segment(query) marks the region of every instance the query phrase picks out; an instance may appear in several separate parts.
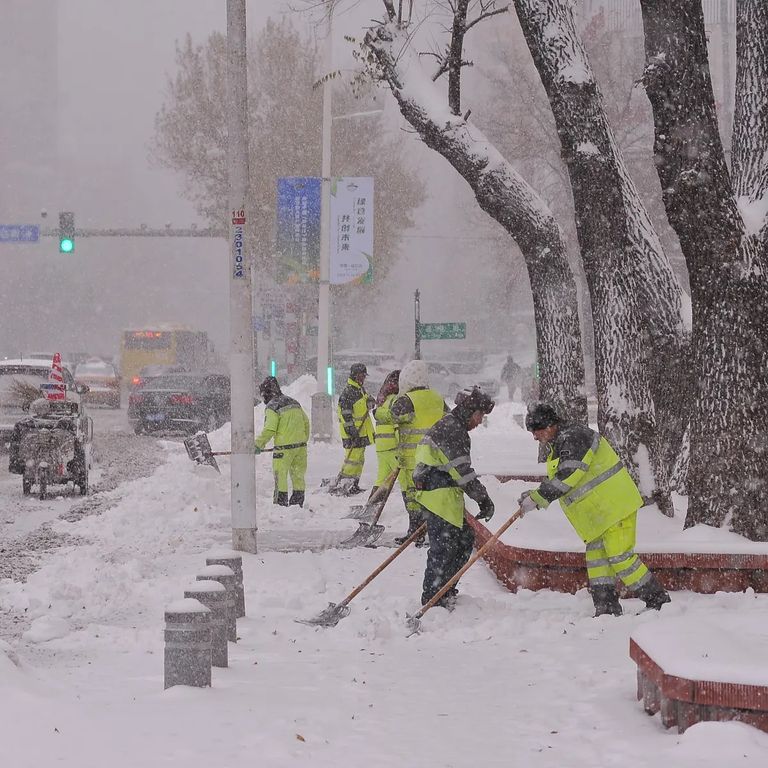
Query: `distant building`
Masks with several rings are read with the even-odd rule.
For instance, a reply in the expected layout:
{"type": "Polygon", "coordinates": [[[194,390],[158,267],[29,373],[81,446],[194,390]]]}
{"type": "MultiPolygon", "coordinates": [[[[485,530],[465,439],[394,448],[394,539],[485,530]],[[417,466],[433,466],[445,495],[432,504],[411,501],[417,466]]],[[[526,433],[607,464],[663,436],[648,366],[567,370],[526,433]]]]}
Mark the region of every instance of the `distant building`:
{"type": "MultiPolygon", "coordinates": [[[[48,223],[40,221],[40,209],[55,207],[58,203],[57,189],[58,35],[58,0],[2,0],[2,20],[0,24],[0,103],[2,107],[2,122],[0,146],[0,223],[48,223]],[[46,190],[45,199],[41,198],[41,190],[46,190]]],[[[56,210],[50,210],[49,222],[56,216],[56,210]]]]}

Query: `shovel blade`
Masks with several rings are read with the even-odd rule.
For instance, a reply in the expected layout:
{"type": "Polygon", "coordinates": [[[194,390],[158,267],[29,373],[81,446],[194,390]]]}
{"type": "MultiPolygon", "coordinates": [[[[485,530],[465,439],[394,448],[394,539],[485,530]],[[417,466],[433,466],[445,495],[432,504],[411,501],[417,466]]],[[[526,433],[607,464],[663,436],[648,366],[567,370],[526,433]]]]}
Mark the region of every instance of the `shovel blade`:
{"type": "Polygon", "coordinates": [[[369,523],[373,521],[377,511],[376,505],[354,505],[349,509],[349,513],[345,515],[342,519],[352,519],[369,523]]]}
{"type": "Polygon", "coordinates": [[[361,522],[357,531],[349,538],[340,542],[339,546],[342,548],[351,548],[365,545],[374,541],[378,540],[385,530],[383,525],[371,525],[365,522],[361,522]]]}
{"type": "Polygon", "coordinates": [[[199,431],[194,435],[185,439],[183,442],[188,455],[191,460],[198,464],[206,464],[214,467],[218,473],[221,473],[215,458],[212,454],[212,449],[209,442],[207,434],[203,431],[199,431]]]}
{"type": "Polygon", "coordinates": [[[317,616],[307,619],[294,619],[298,623],[313,626],[332,627],[337,625],[339,621],[349,615],[351,610],[346,604],[339,604],[329,603],[328,607],[317,616]]]}
{"type": "Polygon", "coordinates": [[[416,615],[406,614],[406,626],[408,630],[407,638],[415,634],[419,634],[421,629],[421,623],[420,618],[416,615]]]}

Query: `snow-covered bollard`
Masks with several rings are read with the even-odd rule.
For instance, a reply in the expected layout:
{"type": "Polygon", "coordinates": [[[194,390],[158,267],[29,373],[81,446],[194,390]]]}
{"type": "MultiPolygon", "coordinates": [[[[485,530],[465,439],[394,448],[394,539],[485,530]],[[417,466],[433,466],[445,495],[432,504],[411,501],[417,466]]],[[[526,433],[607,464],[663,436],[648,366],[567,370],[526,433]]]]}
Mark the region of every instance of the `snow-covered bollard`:
{"type": "Polygon", "coordinates": [[[211,661],[213,667],[228,667],[227,617],[228,603],[228,596],[224,586],[214,581],[199,581],[184,591],[184,596],[198,601],[211,610],[211,661]]]}
{"type": "Polygon", "coordinates": [[[199,687],[210,687],[212,658],[211,645],[211,610],[196,599],[185,598],[174,602],[167,606],[164,613],[165,623],[164,638],[165,642],[164,657],[164,688],[180,685],[199,687]]]}
{"type": "Polygon", "coordinates": [[[237,582],[236,577],[232,569],[225,565],[218,564],[214,565],[209,565],[202,569],[196,576],[197,581],[204,581],[208,580],[217,582],[224,586],[227,592],[227,636],[229,641],[233,642],[237,642],[236,615],[236,608],[237,582]]]}
{"type": "Polygon", "coordinates": [[[242,556],[236,552],[220,551],[210,553],[206,557],[206,565],[224,565],[229,567],[235,574],[237,587],[236,598],[236,618],[241,618],[246,615],[245,608],[244,590],[243,581],[242,556]]]}

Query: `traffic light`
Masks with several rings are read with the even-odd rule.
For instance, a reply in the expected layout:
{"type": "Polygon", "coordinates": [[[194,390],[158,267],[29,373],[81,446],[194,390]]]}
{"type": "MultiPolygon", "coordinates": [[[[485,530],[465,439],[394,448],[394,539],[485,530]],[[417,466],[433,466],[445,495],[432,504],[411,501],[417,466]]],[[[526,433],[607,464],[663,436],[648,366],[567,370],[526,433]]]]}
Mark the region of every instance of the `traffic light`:
{"type": "Polygon", "coordinates": [[[332,396],[334,388],[334,370],[332,366],[327,366],[327,379],[326,384],[327,394],[332,396]]]}
{"type": "Polygon", "coordinates": [[[74,251],[75,247],[75,225],[73,212],[59,212],[59,249],[61,253],[70,253],[74,251]]]}
{"type": "Polygon", "coordinates": [[[271,359],[270,364],[270,374],[273,378],[277,376],[277,360],[275,359],[271,359]]]}

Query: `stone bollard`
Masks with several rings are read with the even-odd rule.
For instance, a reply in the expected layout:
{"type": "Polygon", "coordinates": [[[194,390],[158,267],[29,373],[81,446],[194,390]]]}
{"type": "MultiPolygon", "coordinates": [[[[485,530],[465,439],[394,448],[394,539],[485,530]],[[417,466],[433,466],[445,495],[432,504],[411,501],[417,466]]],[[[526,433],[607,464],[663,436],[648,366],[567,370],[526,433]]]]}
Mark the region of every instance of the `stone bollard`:
{"type": "Polygon", "coordinates": [[[243,581],[242,556],[236,552],[228,551],[218,551],[209,553],[206,557],[206,565],[225,565],[232,569],[236,577],[237,589],[235,610],[236,608],[236,618],[241,618],[246,615],[245,608],[244,590],[243,581]]]}
{"type": "Polygon", "coordinates": [[[166,607],[164,616],[165,620],[164,638],[165,642],[164,659],[164,689],[178,685],[211,687],[211,610],[196,599],[182,599],[172,603],[166,607]]]}
{"type": "Polygon", "coordinates": [[[205,581],[209,580],[219,583],[224,586],[227,592],[227,636],[229,641],[233,642],[237,642],[236,611],[235,607],[236,603],[237,585],[236,577],[231,568],[225,565],[208,565],[199,572],[196,576],[197,581],[205,581]]]}
{"type": "Polygon", "coordinates": [[[184,597],[197,600],[211,610],[211,660],[212,666],[221,667],[228,667],[227,619],[228,603],[229,602],[225,587],[215,581],[200,581],[184,590],[184,597]]]}

